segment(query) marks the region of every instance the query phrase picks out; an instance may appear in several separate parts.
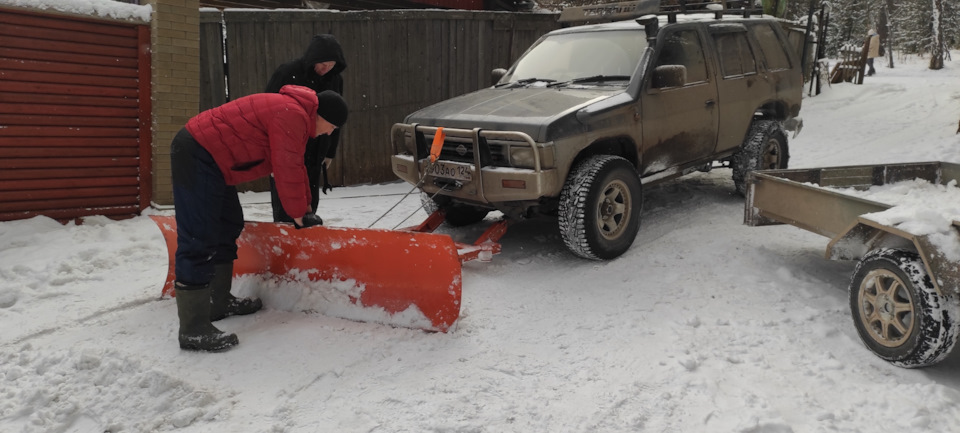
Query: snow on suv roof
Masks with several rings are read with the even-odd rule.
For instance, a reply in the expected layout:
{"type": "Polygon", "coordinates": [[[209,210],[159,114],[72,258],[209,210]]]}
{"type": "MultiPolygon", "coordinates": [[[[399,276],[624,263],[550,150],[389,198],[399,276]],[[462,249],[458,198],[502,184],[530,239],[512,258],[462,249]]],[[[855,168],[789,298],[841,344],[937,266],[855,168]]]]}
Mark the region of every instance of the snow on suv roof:
{"type": "MultiPolygon", "coordinates": [[[[603,23],[589,24],[565,28],[552,31],[551,34],[563,34],[596,31],[621,30],[642,30],[643,26],[638,23],[636,18],[626,20],[603,23]]],[[[711,12],[703,12],[700,13],[675,14],[676,19],[676,23],[697,22],[706,22],[710,21],[720,23],[727,22],[739,22],[743,20],[768,19],[775,19],[770,15],[752,14],[748,17],[744,17],[738,14],[737,15],[725,14],[723,18],[717,19],[715,14],[711,12]]],[[[659,27],[668,26],[670,17],[666,14],[657,14],[659,27]]]]}

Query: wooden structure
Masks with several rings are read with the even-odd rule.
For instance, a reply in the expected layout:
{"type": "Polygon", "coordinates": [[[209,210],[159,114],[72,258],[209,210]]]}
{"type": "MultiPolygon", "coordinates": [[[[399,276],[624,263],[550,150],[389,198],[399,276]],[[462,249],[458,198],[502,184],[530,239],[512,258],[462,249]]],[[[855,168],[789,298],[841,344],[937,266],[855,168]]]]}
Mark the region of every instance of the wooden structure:
{"type": "Polygon", "coordinates": [[[840,49],[840,59],[838,63],[834,65],[830,75],[830,83],[834,84],[842,82],[852,82],[855,84],[862,84],[864,79],[866,62],[867,57],[868,43],[861,48],[856,48],[852,46],[846,46],[840,49]]]}
{"type": "Polygon", "coordinates": [[[91,215],[132,215],[149,206],[151,198],[150,26],[115,21],[36,13],[18,9],[0,8],[0,221],[28,218],[39,215],[65,220],[91,215]]]}

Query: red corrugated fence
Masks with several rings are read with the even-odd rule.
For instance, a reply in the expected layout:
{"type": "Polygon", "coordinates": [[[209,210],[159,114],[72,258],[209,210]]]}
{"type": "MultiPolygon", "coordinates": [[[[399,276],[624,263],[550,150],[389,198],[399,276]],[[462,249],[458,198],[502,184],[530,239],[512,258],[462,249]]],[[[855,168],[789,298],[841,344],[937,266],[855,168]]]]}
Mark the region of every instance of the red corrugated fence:
{"type": "Polygon", "coordinates": [[[150,42],[148,26],[0,8],[0,221],[28,218],[39,214],[63,221],[89,215],[127,216],[136,214],[150,204],[150,42]]]}

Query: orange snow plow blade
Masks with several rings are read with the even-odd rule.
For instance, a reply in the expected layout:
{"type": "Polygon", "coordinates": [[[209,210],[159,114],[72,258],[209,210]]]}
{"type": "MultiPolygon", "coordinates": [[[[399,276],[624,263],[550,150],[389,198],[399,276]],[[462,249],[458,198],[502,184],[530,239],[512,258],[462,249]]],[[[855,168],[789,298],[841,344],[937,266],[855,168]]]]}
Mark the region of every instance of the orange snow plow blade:
{"type": "MultiPolygon", "coordinates": [[[[424,329],[446,332],[459,317],[462,282],[457,247],[449,236],[434,234],[375,229],[343,228],[319,226],[298,230],[291,225],[265,222],[247,222],[238,242],[238,258],[234,263],[234,277],[250,274],[267,275],[280,279],[306,276],[310,281],[351,282],[360,289],[359,296],[351,296],[350,300],[355,306],[381,308],[388,314],[405,313],[413,306],[430,322],[428,326],[413,325],[424,329]]],[[[162,232],[168,248],[169,266],[167,278],[162,292],[163,296],[173,296],[174,269],[177,240],[175,216],[151,216],[162,232]]]]}

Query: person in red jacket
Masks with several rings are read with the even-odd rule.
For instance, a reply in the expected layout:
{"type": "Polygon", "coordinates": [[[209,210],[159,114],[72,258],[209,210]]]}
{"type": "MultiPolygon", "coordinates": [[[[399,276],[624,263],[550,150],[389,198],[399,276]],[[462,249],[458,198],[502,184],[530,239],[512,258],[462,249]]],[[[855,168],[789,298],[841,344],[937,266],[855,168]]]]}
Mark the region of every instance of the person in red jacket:
{"type": "Polygon", "coordinates": [[[172,177],[178,245],[175,255],[175,294],[180,322],[179,341],[182,350],[223,351],[238,344],[238,336],[220,331],[211,322],[233,315],[251,314],[263,307],[260,299],[236,298],[230,292],[234,261],[237,257],[236,241],[243,229],[244,219],[236,188],[237,184],[273,175],[280,200],[288,215],[302,215],[293,219],[295,227],[300,228],[323,224],[310,208],[311,194],[303,157],[307,139],[330,134],[345,123],[348,110],[345,101],[336,92],[326,91],[319,93],[303,86],[289,85],[280,89],[279,93],[263,93],[246,96],[201,113],[189,120],[171,142],[172,177]]]}

